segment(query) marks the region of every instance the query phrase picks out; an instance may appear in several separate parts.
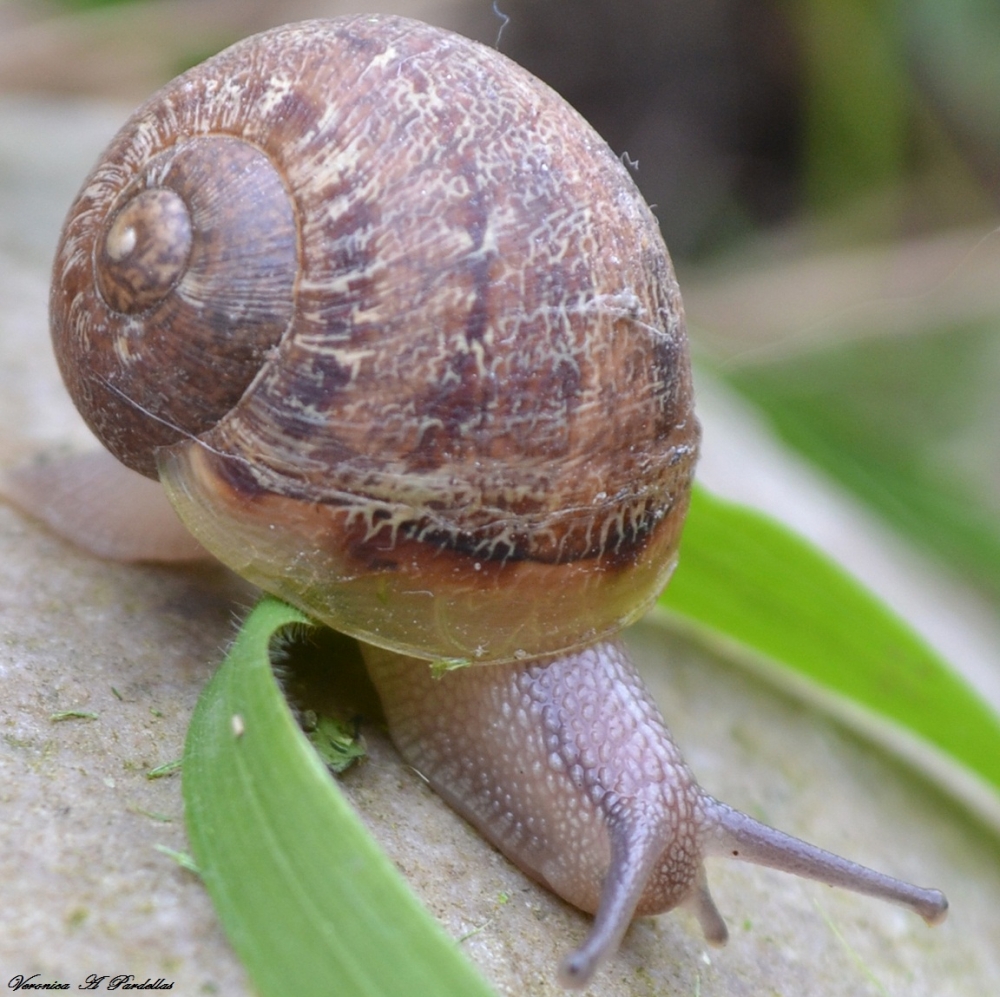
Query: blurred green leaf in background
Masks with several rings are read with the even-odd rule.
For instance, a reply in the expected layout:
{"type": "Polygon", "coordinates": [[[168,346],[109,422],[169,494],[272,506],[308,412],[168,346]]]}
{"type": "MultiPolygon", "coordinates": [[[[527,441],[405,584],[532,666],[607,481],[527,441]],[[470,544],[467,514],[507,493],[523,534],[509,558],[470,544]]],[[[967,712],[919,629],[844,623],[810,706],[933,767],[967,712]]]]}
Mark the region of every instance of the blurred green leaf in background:
{"type": "Polygon", "coordinates": [[[1000,271],[996,270],[995,232],[1000,202],[1000,4],[985,0],[799,0],[784,8],[795,28],[803,68],[798,201],[788,226],[745,243],[697,274],[687,302],[706,360],[763,413],[781,438],[878,512],[895,528],[975,584],[995,603],[1000,595],[1000,271]],[[831,249],[856,258],[855,272],[872,246],[896,247],[897,271],[885,265],[881,292],[873,281],[859,297],[837,280],[845,274],[832,265],[822,287],[822,259],[831,249]],[[756,332],[749,337],[734,296],[720,325],[710,299],[734,281],[745,287],[761,262],[771,269],[770,295],[751,305],[756,332]],[[814,296],[824,304],[797,328],[789,328],[788,314],[808,315],[801,300],[811,288],[794,282],[804,260],[816,260],[814,296]],[[935,252],[935,233],[964,233],[966,258],[922,269],[935,252]],[[990,259],[994,262],[992,288],[963,301],[953,289],[948,307],[936,306],[977,264],[988,280],[990,259]],[[885,306],[906,302],[907,324],[900,325],[885,306]],[[775,334],[760,336],[770,316],[775,334]]]}
{"type": "Polygon", "coordinates": [[[728,381],[766,412],[783,440],[804,453],[908,535],[1000,598],[1000,401],[1000,328],[982,323],[933,329],[919,336],[872,337],[805,350],[770,363],[735,366],[728,371],[728,381]]]}
{"type": "Polygon", "coordinates": [[[881,188],[897,182],[906,165],[912,104],[898,33],[893,31],[896,0],[802,0],[788,7],[802,38],[806,90],[803,145],[803,184],[806,204],[813,208],[831,210],[871,188],[881,188]]]}
{"type": "MultiPolygon", "coordinates": [[[[54,0],[58,5],[72,11],[83,11],[96,8],[118,6],[137,2],[137,0],[54,0]]],[[[143,0],[143,2],[149,2],[149,0],[143,0]]]]}

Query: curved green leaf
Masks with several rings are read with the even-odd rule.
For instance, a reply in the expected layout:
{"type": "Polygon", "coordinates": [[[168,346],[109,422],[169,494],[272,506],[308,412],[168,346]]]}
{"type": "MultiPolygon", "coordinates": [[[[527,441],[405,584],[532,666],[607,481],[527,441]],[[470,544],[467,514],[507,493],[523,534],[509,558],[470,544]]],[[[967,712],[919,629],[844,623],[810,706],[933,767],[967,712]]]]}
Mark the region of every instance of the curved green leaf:
{"type": "Polygon", "coordinates": [[[660,603],[674,618],[726,652],[771,670],[782,669],[785,684],[793,683],[856,726],[911,758],[928,774],[941,777],[943,787],[958,794],[996,828],[1000,828],[1000,718],[944,661],[862,585],[804,540],[765,514],[717,498],[697,487],[685,528],[679,567],[660,603]]]}
{"type": "Polygon", "coordinates": [[[251,613],[222,666],[200,698],[189,729],[183,765],[183,785],[188,831],[195,860],[227,933],[262,997],[300,997],[305,994],[350,994],[354,997],[398,997],[432,993],[438,997],[489,997],[493,993],[416,898],[362,825],[297,725],[272,674],[269,654],[275,635],[308,622],[298,611],[267,597],[251,613]]]}
{"type": "Polygon", "coordinates": [[[724,380],[763,412],[777,435],[876,510],[891,524],[993,595],[1000,598],[1000,507],[994,476],[1000,455],[996,430],[996,386],[1000,365],[996,317],[946,322],[937,317],[926,329],[909,329],[906,336],[866,334],[849,341],[803,348],[765,364],[736,365],[725,372],[724,380]]]}

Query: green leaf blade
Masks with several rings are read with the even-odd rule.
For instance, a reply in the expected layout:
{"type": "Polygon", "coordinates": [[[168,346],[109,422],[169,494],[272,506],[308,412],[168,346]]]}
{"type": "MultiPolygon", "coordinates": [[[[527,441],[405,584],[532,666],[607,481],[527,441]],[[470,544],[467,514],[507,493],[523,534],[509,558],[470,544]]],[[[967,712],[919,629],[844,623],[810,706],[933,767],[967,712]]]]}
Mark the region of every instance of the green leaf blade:
{"type": "MultiPolygon", "coordinates": [[[[694,494],[682,545],[680,565],[659,604],[710,641],[722,642],[739,656],[775,665],[848,706],[850,711],[875,716],[889,728],[926,745],[968,774],[973,782],[984,783],[989,799],[975,801],[976,810],[994,815],[990,822],[997,826],[1000,813],[1000,717],[908,627],[852,577],[797,535],[763,514],[717,498],[698,487],[694,494]]],[[[933,775],[938,774],[933,763],[920,766],[933,775]]],[[[895,744],[897,739],[887,733],[883,739],[895,744]]]]}
{"type": "Polygon", "coordinates": [[[362,825],[295,723],[271,672],[269,650],[275,633],[307,622],[300,612],[266,597],[249,617],[229,655],[201,697],[190,727],[185,751],[183,785],[188,828],[193,854],[228,935],[263,997],[290,997],[306,993],[349,993],[367,997],[385,997],[422,992],[451,997],[490,997],[492,992],[422,906],[362,825]]]}
{"type": "Polygon", "coordinates": [[[724,380],[763,412],[777,435],[876,510],[895,527],[995,597],[1000,595],[1000,506],[995,485],[998,447],[995,426],[998,356],[995,320],[936,323],[902,337],[879,335],[871,328],[852,340],[804,347],[769,363],[737,365],[724,373],[724,380]]]}

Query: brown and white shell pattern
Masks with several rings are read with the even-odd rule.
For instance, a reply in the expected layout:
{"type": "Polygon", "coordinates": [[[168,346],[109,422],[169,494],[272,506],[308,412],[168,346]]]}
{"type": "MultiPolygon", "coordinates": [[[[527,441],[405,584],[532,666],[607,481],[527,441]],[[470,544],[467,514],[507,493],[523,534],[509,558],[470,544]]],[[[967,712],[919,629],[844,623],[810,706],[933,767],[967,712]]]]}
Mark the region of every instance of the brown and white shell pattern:
{"type": "Polygon", "coordinates": [[[550,89],[494,50],[441,30],[393,16],[361,16],[287,26],[241,42],[174,81],[137,111],[85,185],[66,225],[52,293],[53,334],[70,389],[89,422],[118,457],[151,475],[168,448],[197,437],[199,473],[222,504],[279,498],[343,513],[361,564],[411,541],[488,563],[529,561],[550,565],[589,561],[619,572],[656,547],[655,589],[663,584],[676,547],[697,448],[683,316],[677,286],[656,222],[623,166],[594,131],[550,89]],[[154,221],[181,233],[181,248],[136,250],[141,275],[118,259],[144,237],[116,220],[144,192],[154,221]],[[173,197],[147,192],[175,191],[190,212],[190,246],[173,197]]]}

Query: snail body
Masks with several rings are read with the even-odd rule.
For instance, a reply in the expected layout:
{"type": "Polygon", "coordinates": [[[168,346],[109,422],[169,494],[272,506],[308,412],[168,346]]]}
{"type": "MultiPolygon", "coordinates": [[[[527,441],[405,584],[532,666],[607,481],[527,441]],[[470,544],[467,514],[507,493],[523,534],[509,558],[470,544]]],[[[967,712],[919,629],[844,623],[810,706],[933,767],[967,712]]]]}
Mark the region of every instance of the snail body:
{"type": "Polygon", "coordinates": [[[364,16],[290,25],[246,40],[180,77],[136,111],[87,180],[67,220],[54,268],[50,323],[60,367],[76,405],[107,448],[126,465],[162,482],[176,512],[203,546],[244,577],[361,640],[398,749],[444,797],[521,867],[596,919],[587,940],[563,965],[564,982],[581,986],[618,944],[633,916],[690,906],[712,942],[725,941],[726,927],[708,895],[704,855],[729,853],[894,900],[934,921],[947,909],[943,896],[876,874],[759,824],[705,794],[686,766],[615,634],[647,609],[673,570],[699,443],[680,295],[658,226],[621,163],[586,123],[549,89],[498,53],[450,33],[401,18],[364,16]],[[475,664],[432,679],[428,658],[475,664]]]}

